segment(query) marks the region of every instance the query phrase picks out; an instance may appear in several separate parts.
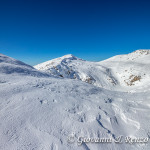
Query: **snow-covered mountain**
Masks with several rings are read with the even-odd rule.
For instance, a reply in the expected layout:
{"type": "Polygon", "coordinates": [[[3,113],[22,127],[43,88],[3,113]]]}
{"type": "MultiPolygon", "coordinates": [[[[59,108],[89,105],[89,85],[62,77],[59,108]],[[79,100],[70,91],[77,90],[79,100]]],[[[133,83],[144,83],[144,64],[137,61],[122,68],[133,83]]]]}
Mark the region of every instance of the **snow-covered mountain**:
{"type": "Polygon", "coordinates": [[[33,66],[37,69],[58,77],[66,78],[75,79],[81,80],[88,83],[93,84],[99,87],[108,88],[106,89],[114,88],[114,84],[115,86],[117,83],[117,81],[111,73],[111,70],[108,68],[103,66],[96,62],[91,62],[80,59],[70,54],[59,58],[55,59],[39,64],[35,66],[33,66]]]}
{"type": "Polygon", "coordinates": [[[65,78],[78,79],[100,87],[107,88],[105,89],[126,90],[139,89],[144,86],[147,81],[150,80],[150,71],[149,67],[150,63],[150,54],[149,50],[138,50],[134,52],[126,55],[123,55],[115,56],[111,58],[104,61],[98,62],[91,62],[80,59],[72,55],[68,55],[55,59],[42,63],[38,65],[34,66],[38,70],[46,72],[53,75],[58,76],[65,78]]]}
{"type": "Polygon", "coordinates": [[[143,90],[148,90],[147,88],[150,84],[149,85],[150,75],[150,50],[138,50],[126,55],[118,55],[103,61],[99,63],[99,64],[109,68],[112,70],[115,77],[120,85],[128,90],[130,89],[143,90]]]}
{"type": "MultiPolygon", "coordinates": [[[[46,73],[36,70],[32,67],[14,59],[0,54],[0,139],[0,150],[78,150],[146,150],[150,150],[150,114],[150,87],[148,82],[144,83],[147,90],[142,83],[139,91],[137,84],[129,86],[121,82],[121,77],[116,72],[123,72],[125,66],[137,68],[136,64],[140,63],[141,66],[145,67],[149,65],[148,60],[149,54],[145,55],[141,54],[138,58],[129,60],[133,63],[131,65],[124,56],[117,56],[116,59],[111,59],[101,62],[88,62],[70,55],[65,56],[61,58],[46,62],[47,66],[46,73]],[[84,76],[92,77],[92,82],[83,82],[84,76]],[[109,139],[110,143],[101,143],[100,140],[104,140],[104,138],[109,139]],[[121,136],[122,143],[119,144],[114,142],[121,136]],[[131,88],[135,90],[134,92],[127,92],[125,88],[131,88]],[[110,78],[114,79],[115,84],[106,79],[110,78]],[[118,57],[123,57],[125,60],[120,61],[118,57]],[[51,65],[57,67],[54,71],[51,65]],[[47,77],[47,72],[52,75],[47,77]],[[71,73],[67,74],[68,69],[71,73]],[[142,63],[137,60],[143,60],[142,63]],[[74,74],[76,75],[76,79],[74,79],[74,74]],[[97,143],[93,143],[96,139],[97,143]],[[115,64],[116,68],[112,65],[115,64]],[[18,72],[18,67],[20,68],[18,72]],[[53,75],[58,77],[51,76],[53,75]]],[[[150,75],[147,68],[146,72],[147,76],[150,75]]],[[[140,79],[143,84],[144,79],[140,79]]],[[[43,64],[38,66],[41,68],[43,64]]]]}

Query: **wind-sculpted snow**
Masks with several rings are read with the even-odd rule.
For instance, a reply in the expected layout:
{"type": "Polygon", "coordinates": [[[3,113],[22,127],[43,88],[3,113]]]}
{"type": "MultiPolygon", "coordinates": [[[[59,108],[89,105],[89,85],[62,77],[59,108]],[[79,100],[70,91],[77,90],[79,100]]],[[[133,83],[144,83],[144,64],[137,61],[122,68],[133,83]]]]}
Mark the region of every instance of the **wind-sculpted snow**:
{"type": "Polygon", "coordinates": [[[4,82],[0,83],[1,88],[0,89],[0,131],[1,135],[0,148],[6,150],[13,149],[17,150],[18,149],[28,150],[33,149],[41,150],[42,149],[47,150],[52,149],[77,150],[75,149],[105,150],[110,149],[114,150],[123,149],[143,149],[148,150],[150,147],[149,143],[143,144],[130,144],[124,143],[120,144],[110,143],[112,144],[92,143],[84,143],[80,146],[78,146],[77,139],[79,137],[110,138],[114,139],[121,135],[135,137],[148,137],[150,128],[149,129],[150,111],[149,100],[150,94],[149,92],[143,93],[136,93],[114,92],[102,89],[86,83],[79,81],[68,79],[42,78],[32,77],[26,77],[22,78],[21,76],[1,75],[0,78],[4,82]],[[71,143],[68,142],[68,136],[73,135],[75,136],[75,142],[71,143]]]}
{"type": "MultiPolygon", "coordinates": [[[[140,143],[135,140],[137,138],[141,138],[150,139],[150,101],[149,103],[150,95],[150,91],[145,89],[146,87],[150,89],[149,84],[145,85],[145,88],[140,90],[135,90],[135,92],[127,91],[123,89],[117,91],[106,89],[84,82],[67,78],[59,78],[40,76],[34,76],[22,74],[21,72],[17,72],[9,74],[0,72],[0,150],[58,150],[138,150],[150,150],[150,141],[140,143]],[[122,143],[116,143],[119,137],[122,137],[122,143]],[[109,140],[106,142],[99,142],[105,139],[109,140]]],[[[109,74],[109,76],[113,76],[111,71],[104,67],[100,67],[100,71],[109,74]]],[[[16,65],[8,62],[8,64],[12,65],[15,70],[16,65]]],[[[86,65],[90,65],[91,63],[85,61],[86,65]]],[[[89,74],[94,70],[90,70],[89,74]]],[[[81,67],[80,63],[77,64],[81,67]]],[[[96,80],[95,76],[92,77],[96,80]]],[[[99,67],[97,64],[97,70],[99,67]]]]}

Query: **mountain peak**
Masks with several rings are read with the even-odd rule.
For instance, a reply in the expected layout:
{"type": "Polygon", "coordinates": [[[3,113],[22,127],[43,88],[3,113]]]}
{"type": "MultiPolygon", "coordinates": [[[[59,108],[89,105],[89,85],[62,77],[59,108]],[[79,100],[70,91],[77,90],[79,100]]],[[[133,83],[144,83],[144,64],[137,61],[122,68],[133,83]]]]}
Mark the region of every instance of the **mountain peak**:
{"type": "Polygon", "coordinates": [[[71,58],[69,57],[75,57],[76,58],[74,55],[70,54],[67,54],[61,57],[71,58]]]}
{"type": "Polygon", "coordinates": [[[75,56],[71,54],[68,54],[61,57],[55,59],[59,59],[63,61],[65,59],[75,60],[80,59],[75,56]]]}
{"type": "Polygon", "coordinates": [[[59,64],[63,63],[67,63],[74,60],[83,60],[79,58],[78,58],[71,54],[66,54],[68,55],[65,55],[61,57],[56,58],[45,62],[37,65],[33,67],[37,68],[35,69],[39,69],[43,70],[47,69],[52,66],[53,68],[53,66],[57,66],[59,64]]]}

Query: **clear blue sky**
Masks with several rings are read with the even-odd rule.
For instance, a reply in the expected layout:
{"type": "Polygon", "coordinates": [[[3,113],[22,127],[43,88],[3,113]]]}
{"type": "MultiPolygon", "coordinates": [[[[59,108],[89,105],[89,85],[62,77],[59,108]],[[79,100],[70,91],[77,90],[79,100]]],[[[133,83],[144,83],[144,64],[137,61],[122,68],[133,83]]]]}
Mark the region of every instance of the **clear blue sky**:
{"type": "Polygon", "coordinates": [[[99,61],[118,54],[125,54],[137,49],[146,49],[150,48],[150,2],[143,0],[138,1],[128,0],[52,0],[4,0],[0,0],[0,53],[10,56],[23,61],[29,64],[34,65],[50,59],[70,53],[78,57],[88,60],[99,61]]]}

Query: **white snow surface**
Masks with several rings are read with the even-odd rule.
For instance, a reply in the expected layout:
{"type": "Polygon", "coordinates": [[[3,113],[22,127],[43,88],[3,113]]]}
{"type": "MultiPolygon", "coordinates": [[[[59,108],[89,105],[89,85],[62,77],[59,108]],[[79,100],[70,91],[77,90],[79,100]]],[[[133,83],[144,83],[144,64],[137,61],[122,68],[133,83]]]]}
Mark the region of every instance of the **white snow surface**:
{"type": "Polygon", "coordinates": [[[132,143],[134,144],[125,143],[124,137],[140,138],[150,138],[150,93],[149,76],[150,56],[148,50],[139,50],[127,55],[116,56],[107,60],[100,62],[91,62],[80,59],[72,55],[67,55],[57,59],[49,61],[34,67],[40,70],[39,71],[26,64],[4,55],[0,54],[0,138],[0,150],[84,150],[150,150],[150,140],[146,143],[132,143]],[[90,143],[84,142],[79,146],[77,141],[78,137],[93,138],[108,138],[112,139],[113,143],[90,143]],[[118,144],[113,141],[122,135],[123,137],[123,143],[118,144]],[[68,142],[68,137],[74,136],[74,142],[68,142]]]}

